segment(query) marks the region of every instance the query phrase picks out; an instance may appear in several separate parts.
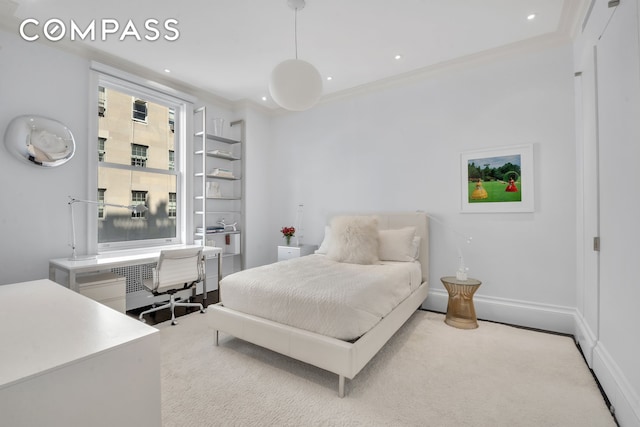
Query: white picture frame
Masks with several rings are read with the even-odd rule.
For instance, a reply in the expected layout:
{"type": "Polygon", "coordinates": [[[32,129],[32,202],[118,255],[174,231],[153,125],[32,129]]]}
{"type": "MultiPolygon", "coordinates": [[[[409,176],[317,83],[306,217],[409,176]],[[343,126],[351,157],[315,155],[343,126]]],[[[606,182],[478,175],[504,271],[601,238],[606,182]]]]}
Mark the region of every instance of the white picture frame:
{"type": "Polygon", "coordinates": [[[471,151],[461,153],[460,159],[461,175],[461,212],[468,213],[534,212],[534,193],[533,144],[518,145],[471,151]]]}

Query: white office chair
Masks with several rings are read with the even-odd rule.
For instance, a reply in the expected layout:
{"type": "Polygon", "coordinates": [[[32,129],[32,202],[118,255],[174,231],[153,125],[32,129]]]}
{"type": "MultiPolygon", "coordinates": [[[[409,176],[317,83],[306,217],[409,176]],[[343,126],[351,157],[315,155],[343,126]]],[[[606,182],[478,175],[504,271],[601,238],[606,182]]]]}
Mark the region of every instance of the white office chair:
{"type": "Polygon", "coordinates": [[[155,307],[140,313],[139,319],[144,322],[143,316],[147,314],[168,308],[170,308],[172,317],[171,318],[172,325],[176,325],[174,309],[176,306],[187,307],[198,307],[203,314],[206,311],[201,303],[176,302],[175,293],[183,290],[192,288],[195,284],[204,280],[204,273],[202,248],[189,248],[185,249],[162,250],[157,265],[153,269],[153,275],[152,279],[143,279],[143,286],[152,292],[154,296],[165,295],[170,295],[169,302],[160,306],[155,307]]]}

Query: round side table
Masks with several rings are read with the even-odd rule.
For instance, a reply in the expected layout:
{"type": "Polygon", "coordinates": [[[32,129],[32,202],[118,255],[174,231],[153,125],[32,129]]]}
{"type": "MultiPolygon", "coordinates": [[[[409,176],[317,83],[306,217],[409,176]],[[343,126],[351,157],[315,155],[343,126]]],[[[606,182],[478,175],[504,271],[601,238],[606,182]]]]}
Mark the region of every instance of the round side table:
{"type": "Polygon", "coordinates": [[[441,280],[449,295],[445,323],[456,328],[467,329],[474,329],[478,327],[477,319],[473,302],[473,295],[481,284],[481,281],[470,278],[466,280],[459,280],[455,277],[442,277],[441,280]]]}

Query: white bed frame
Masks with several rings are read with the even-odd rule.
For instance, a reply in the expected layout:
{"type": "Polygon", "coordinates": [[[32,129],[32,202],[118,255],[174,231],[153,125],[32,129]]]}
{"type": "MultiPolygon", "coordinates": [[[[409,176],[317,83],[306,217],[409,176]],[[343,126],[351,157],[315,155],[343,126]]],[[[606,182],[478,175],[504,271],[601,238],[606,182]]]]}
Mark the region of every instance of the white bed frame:
{"type": "Polygon", "coordinates": [[[415,311],[422,305],[428,294],[429,256],[429,241],[428,216],[423,212],[410,212],[408,213],[373,213],[378,219],[380,229],[393,229],[411,226],[416,227],[416,234],[422,237],[419,258],[422,270],[422,284],[406,299],[373,328],[353,343],[329,337],[232,310],[225,307],[220,303],[208,307],[209,316],[215,332],[214,342],[217,347],[219,340],[219,330],[241,339],[337,374],[339,378],[338,393],[341,398],[345,396],[345,378],[353,379],[415,311]]]}

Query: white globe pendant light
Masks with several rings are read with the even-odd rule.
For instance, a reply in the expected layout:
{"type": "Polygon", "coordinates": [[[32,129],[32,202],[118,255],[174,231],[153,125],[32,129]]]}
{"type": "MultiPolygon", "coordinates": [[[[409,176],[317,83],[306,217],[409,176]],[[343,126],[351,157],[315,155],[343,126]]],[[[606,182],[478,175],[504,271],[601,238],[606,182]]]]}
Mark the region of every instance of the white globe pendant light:
{"type": "Polygon", "coordinates": [[[306,61],[298,59],[297,54],[297,11],[305,6],[305,0],[288,0],[288,5],[295,10],[296,14],[295,27],[295,52],[296,58],[286,60],[277,65],[272,72],[269,85],[269,90],[272,98],[278,105],[285,109],[293,111],[303,111],[308,109],[315,105],[322,95],[323,85],[321,75],[313,65],[306,61]]]}
{"type": "Polygon", "coordinates": [[[314,66],[307,62],[299,59],[288,59],[277,65],[272,72],[269,87],[270,94],[275,102],[283,108],[294,111],[303,111],[308,109],[317,103],[321,96],[323,87],[321,76],[314,66]]]}

